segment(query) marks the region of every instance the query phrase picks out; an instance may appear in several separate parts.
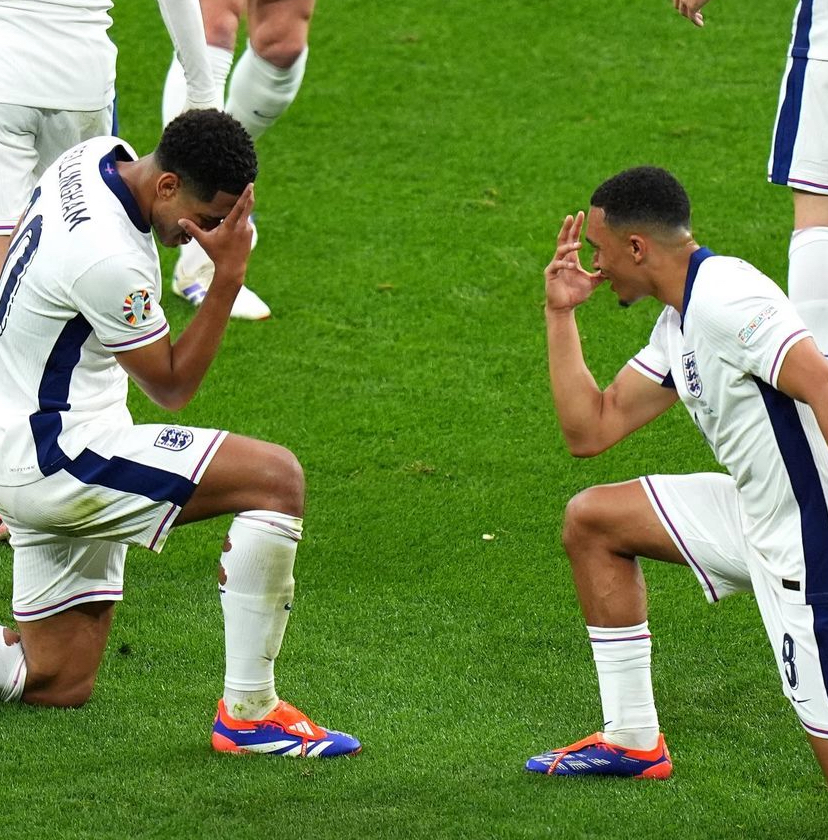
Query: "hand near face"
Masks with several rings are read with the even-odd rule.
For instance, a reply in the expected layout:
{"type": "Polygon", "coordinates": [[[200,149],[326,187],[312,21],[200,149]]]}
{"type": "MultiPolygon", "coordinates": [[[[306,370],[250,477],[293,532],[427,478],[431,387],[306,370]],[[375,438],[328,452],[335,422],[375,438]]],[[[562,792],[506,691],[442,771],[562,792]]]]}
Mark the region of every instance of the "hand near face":
{"type": "Polygon", "coordinates": [[[582,247],[580,237],[585,217],[583,211],[579,211],[576,216],[568,215],[564,220],[557,238],[557,248],[554,256],[544,273],[546,284],[546,306],[548,310],[557,311],[570,310],[587,300],[595,289],[602,281],[601,272],[587,272],[581,265],[578,252],[582,247]]]}
{"type": "Polygon", "coordinates": [[[199,243],[215,265],[215,276],[229,276],[243,279],[251,248],[253,231],[250,221],[250,217],[254,203],[253,184],[248,184],[222,222],[210,230],[203,229],[187,218],[179,219],[179,224],[190,237],[199,243]]]}
{"type": "Polygon", "coordinates": [[[704,20],[703,16],[699,10],[709,1],[707,0],[673,0],[674,7],[680,14],[688,19],[698,27],[704,26],[704,20]]]}

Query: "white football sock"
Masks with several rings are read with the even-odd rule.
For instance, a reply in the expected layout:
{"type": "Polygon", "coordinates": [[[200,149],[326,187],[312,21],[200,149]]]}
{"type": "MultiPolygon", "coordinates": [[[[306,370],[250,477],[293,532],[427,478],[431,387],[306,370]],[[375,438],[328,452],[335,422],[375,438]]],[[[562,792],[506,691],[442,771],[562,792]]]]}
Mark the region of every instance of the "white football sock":
{"type": "MultiPolygon", "coordinates": [[[[183,111],[186,100],[186,81],[183,67],[174,53],[165,82],[162,99],[162,119],[165,126],[183,111]]],[[[216,92],[217,104],[223,103],[226,81],[229,74],[233,59],[233,53],[220,47],[207,44],[207,51],[208,60],[212,70],[216,92]]]]}
{"type": "Polygon", "coordinates": [[[788,295],[800,316],[811,331],[818,346],[823,353],[828,353],[828,227],[816,226],[792,231],[789,253],[788,295]]]}
{"type": "Polygon", "coordinates": [[[282,69],[273,65],[255,53],[249,41],[246,48],[236,65],[229,86],[225,110],[240,121],[254,139],[258,138],[287,108],[296,97],[304,75],[308,51],[307,45],[290,67],[282,69]]]}
{"type": "Polygon", "coordinates": [[[0,702],[19,702],[23,693],[27,672],[23,650],[20,642],[7,644],[4,635],[4,627],[0,626],[0,702]]]}
{"type": "Polygon", "coordinates": [[[630,627],[587,627],[589,634],[597,670],[604,720],[603,730],[607,741],[627,748],[645,750],[654,748],[658,744],[659,728],[651,681],[651,637],[646,622],[630,627]]]}
{"type": "Polygon", "coordinates": [[[281,513],[268,511],[247,511],[237,515],[231,525],[221,562],[224,572],[220,577],[219,590],[224,614],[226,657],[224,701],[228,712],[234,718],[252,720],[264,718],[278,703],[274,681],[274,661],[280,649],[291,609],[294,589],[293,567],[297,544],[302,532],[302,519],[281,513]]]}

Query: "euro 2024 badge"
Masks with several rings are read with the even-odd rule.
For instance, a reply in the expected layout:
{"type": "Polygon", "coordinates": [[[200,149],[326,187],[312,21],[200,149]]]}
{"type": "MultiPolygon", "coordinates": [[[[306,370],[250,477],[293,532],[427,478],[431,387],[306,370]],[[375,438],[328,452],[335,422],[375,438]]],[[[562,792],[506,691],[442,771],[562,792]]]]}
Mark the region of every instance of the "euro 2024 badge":
{"type": "Polygon", "coordinates": [[[695,351],[691,351],[682,355],[683,365],[683,372],[686,385],[689,393],[692,397],[697,398],[701,396],[703,388],[698,369],[695,353],[695,351]]]}
{"type": "Polygon", "coordinates": [[[151,308],[151,299],[148,291],[144,290],[137,290],[127,295],[124,301],[123,310],[124,318],[130,325],[134,325],[143,321],[149,316],[151,308]]]}

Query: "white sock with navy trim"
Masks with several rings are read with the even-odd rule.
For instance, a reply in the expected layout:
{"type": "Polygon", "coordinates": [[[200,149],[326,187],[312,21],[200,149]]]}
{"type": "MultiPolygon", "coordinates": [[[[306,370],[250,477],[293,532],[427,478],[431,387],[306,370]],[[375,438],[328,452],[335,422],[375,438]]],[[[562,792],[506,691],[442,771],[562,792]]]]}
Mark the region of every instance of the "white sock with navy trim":
{"type": "Polygon", "coordinates": [[[647,750],[657,746],[659,734],[659,724],[654,702],[651,678],[651,638],[646,620],[643,624],[627,627],[601,627],[587,626],[597,671],[604,719],[603,731],[607,741],[632,749],[647,750]]]}
{"type": "Polygon", "coordinates": [[[219,572],[219,590],[224,614],[226,658],[224,701],[228,712],[234,718],[252,720],[264,718],[278,703],[274,681],[274,661],[280,650],[292,604],[294,589],[293,568],[297,544],[302,532],[302,519],[281,513],[269,511],[247,511],[237,515],[232,522],[225,545],[219,572]]]}
{"type": "Polygon", "coordinates": [[[21,700],[26,679],[27,671],[22,645],[19,641],[9,644],[5,638],[6,628],[0,626],[0,702],[17,702],[21,700]]]}

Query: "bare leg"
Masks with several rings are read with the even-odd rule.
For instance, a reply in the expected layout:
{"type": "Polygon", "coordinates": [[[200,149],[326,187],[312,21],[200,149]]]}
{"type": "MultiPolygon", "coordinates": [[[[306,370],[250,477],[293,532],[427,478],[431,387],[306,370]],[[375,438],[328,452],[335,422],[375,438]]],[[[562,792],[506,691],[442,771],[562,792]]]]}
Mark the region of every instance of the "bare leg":
{"type": "Polygon", "coordinates": [[[177,518],[176,526],[228,513],[236,513],[248,510],[263,510],[278,511],[296,517],[302,516],[304,505],[304,476],[299,462],[290,451],[278,445],[231,434],[227,436],[214,457],[192,497],[177,518]]]}
{"type": "Polygon", "coordinates": [[[79,706],[89,700],[105,647],[114,613],[114,603],[110,601],[82,604],[53,616],[36,621],[20,622],[19,629],[25,653],[28,673],[23,694],[23,702],[40,705],[67,707],[79,706]]]}
{"type": "Polygon", "coordinates": [[[572,565],[573,575],[581,606],[587,624],[607,627],[636,625],[647,619],[646,585],[636,556],[640,555],[673,563],[687,565],[656,515],[639,481],[631,481],[620,484],[593,487],[577,495],[568,504],[564,521],[563,542],[572,565]]]}
{"type": "Polygon", "coordinates": [[[828,782],[828,740],[809,735],[809,740],[816,758],[827,782],[828,782]]]}
{"type": "Polygon", "coordinates": [[[250,41],[257,55],[276,67],[285,69],[291,66],[307,46],[309,27],[316,0],[249,0],[249,21],[250,41]]]}
{"type": "Polygon", "coordinates": [[[206,40],[209,45],[220,47],[231,52],[234,52],[239,22],[245,5],[244,0],[201,0],[201,6],[204,23],[206,40]]]}

